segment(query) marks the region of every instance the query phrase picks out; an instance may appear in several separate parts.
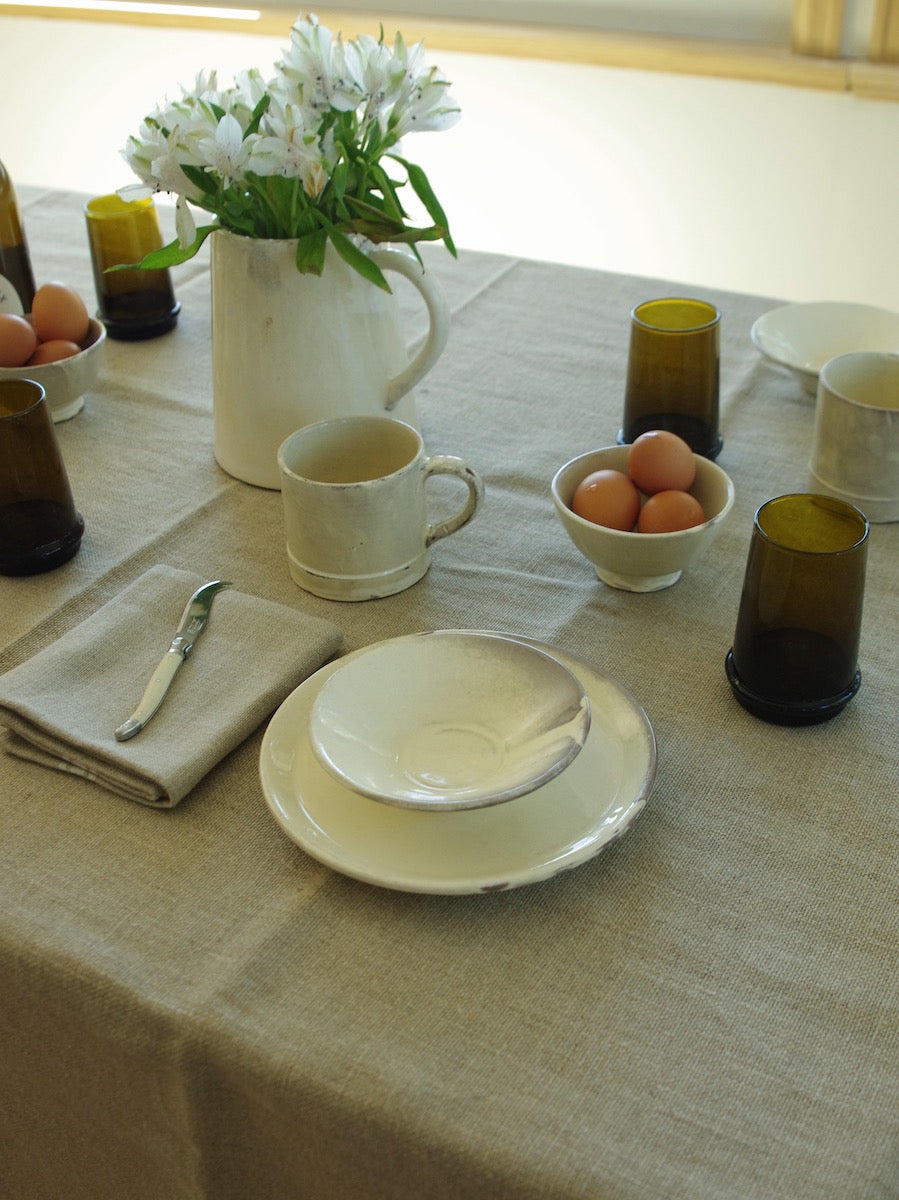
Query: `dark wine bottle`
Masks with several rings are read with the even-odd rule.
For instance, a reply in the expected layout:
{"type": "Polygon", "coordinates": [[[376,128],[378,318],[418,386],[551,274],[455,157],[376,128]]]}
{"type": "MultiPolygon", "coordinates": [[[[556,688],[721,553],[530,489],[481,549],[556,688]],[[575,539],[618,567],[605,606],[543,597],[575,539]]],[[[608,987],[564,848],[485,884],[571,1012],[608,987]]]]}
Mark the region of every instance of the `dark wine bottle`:
{"type": "Polygon", "coordinates": [[[3,304],[4,297],[11,287],[17,294],[24,313],[31,311],[35,287],[33,273],[25,236],[19,213],[16,194],[11,179],[0,161],[0,312],[6,308],[15,309],[15,305],[3,304]]]}

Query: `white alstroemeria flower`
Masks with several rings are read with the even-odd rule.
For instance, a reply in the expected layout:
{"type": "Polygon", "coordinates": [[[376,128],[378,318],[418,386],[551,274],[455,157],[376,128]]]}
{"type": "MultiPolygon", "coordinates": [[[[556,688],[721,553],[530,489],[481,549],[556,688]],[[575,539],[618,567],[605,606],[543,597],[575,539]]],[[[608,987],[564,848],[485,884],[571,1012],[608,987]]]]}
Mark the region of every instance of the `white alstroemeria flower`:
{"type": "Polygon", "coordinates": [[[408,48],[401,34],[397,32],[390,61],[391,86],[390,91],[391,96],[397,98],[410,94],[424,73],[424,44],[420,41],[408,48]]]}
{"type": "Polygon", "coordinates": [[[362,89],[353,73],[353,65],[340,38],[334,40],[329,30],[318,24],[317,18],[296,22],[291,32],[291,41],[282,58],[276,65],[276,70],[296,92],[300,103],[320,113],[330,108],[344,112],[352,112],[363,99],[362,89]]]}
{"type": "MultiPolygon", "coordinates": [[[[140,138],[131,137],[121,153],[138,176],[149,193],[160,191],[181,194],[196,200],[202,194],[189,179],[182,169],[182,162],[188,161],[178,152],[178,127],[167,134],[162,130],[151,125],[143,125],[140,138]]],[[[138,198],[133,193],[130,198],[138,198]]],[[[120,189],[119,195],[126,190],[120,189]]]]}
{"type": "Polygon", "coordinates": [[[175,218],[175,225],[179,246],[184,249],[190,246],[196,238],[196,224],[186,199],[183,195],[179,195],[176,201],[175,218]]]}
{"type": "MultiPolygon", "coordinates": [[[[443,239],[451,253],[456,254],[442,209],[421,173],[399,159],[410,178],[396,181],[376,166],[411,131],[445,129],[459,120],[459,107],[448,93],[448,81],[434,68],[426,69],[421,41],[408,48],[399,32],[391,44],[364,34],[345,42],[310,16],[295,21],[288,44],[268,80],[255,68],[240,72],[230,87],[221,88],[215,71],[201,71],[176,100],[166,99],[143,123],[121,152],[140,181],[118,193],[128,199],[165,191],[175,195],[177,242],[166,248],[173,266],[195,251],[214,226],[262,238],[299,238],[303,245],[297,260],[301,270],[321,270],[322,230],[335,243],[339,233],[358,246],[360,224],[371,243],[443,239]],[[398,202],[396,189],[409,182],[433,223],[422,228],[410,223],[398,202]],[[198,230],[190,206],[212,213],[213,223],[198,230]],[[339,187],[328,186],[338,172],[339,187]]],[[[374,264],[358,254],[352,263],[363,277],[386,287],[383,276],[374,264]]]]}
{"type": "Polygon", "coordinates": [[[408,95],[398,100],[390,116],[387,127],[394,138],[399,141],[410,132],[443,130],[449,128],[457,123],[461,115],[459,106],[448,93],[449,81],[441,76],[437,68],[433,67],[423,76],[419,77],[408,95]]]}
{"type": "Polygon", "coordinates": [[[352,71],[359,83],[360,91],[364,98],[359,117],[359,135],[363,141],[369,127],[376,122],[381,123],[381,114],[391,107],[403,78],[403,70],[397,71],[395,62],[388,47],[368,35],[361,35],[347,49],[347,55],[352,71]]]}
{"type": "Polygon", "coordinates": [[[252,149],[252,138],[245,140],[242,127],[233,115],[226,113],[217,124],[214,136],[202,138],[197,144],[197,149],[202,155],[208,170],[220,177],[225,188],[236,180],[241,180],[252,149]]]}
{"type": "Polygon", "coordinates": [[[124,186],[118,189],[116,193],[121,199],[127,203],[152,198],[157,190],[155,187],[138,183],[124,186]]]}
{"type": "Polygon", "coordinates": [[[313,162],[303,178],[303,190],[310,199],[315,200],[320,196],[328,182],[328,176],[320,162],[313,162]]]}

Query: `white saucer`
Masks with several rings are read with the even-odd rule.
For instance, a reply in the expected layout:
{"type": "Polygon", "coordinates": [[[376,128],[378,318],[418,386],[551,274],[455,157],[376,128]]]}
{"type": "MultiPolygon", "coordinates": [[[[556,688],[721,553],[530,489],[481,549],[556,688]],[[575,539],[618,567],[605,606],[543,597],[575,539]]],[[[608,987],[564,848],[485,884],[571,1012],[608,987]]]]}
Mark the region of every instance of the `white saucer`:
{"type": "Polygon", "coordinates": [[[819,373],[826,361],[847,353],[866,350],[899,351],[899,313],[864,304],[823,301],[782,305],[765,313],[756,320],[751,329],[751,341],[765,357],[796,372],[805,390],[812,396],[816,395],[819,373]]]}
{"type": "Polygon", "coordinates": [[[297,688],[276,711],[264,735],[260,757],[260,778],[267,805],[283,832],[312,857],[339,872],[362,881],[400,891],[443,894],[467,894],[502,890],[544,880],[591,859],[626,830],[648,800],[656,770],[656,741],[647,716],[629,693],[583,660],[530,639],[517,639],[553,654],[578,677],[589,697],[593,721],[583,749],[564,772],[537,790],[496,806],[453,812],[432,812],[384,805],[345,788],[321,766],[311,746],[307,728],[312,706],[322,686],[339,665],[340,660],[327,664],[297,688]]]}

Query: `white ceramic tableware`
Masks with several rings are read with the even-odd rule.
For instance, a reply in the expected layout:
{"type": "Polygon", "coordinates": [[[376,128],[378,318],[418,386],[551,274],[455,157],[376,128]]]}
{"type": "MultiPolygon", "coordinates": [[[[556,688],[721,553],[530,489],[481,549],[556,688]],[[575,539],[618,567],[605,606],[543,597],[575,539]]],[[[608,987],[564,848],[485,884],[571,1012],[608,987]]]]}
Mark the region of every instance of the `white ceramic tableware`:
{"type": "Polygon", "coordinates": [[[594,471],[609,468],[625,472],[630,446],[615,446],[597,449],[574,458],[558,470],[551,483],[551,493],[557,513],[572,542],[594,566],[598,578],[607,585],[623,590],[645,592],[663,589],[676,583],[686,568],[708,549],[731,510],[735,495],[732,481],[720,467],[705,457],[695,455],[696,477],[690,491],[701,504],[707,519],[703,524],[684,530],[666,533],[643,533],[617,530],[596,524],[577,515],[570,508],[577,485],[594,471]]]}
{"type": "Polygon", "coordinates": [[[347,876],[379,886],[412,893],[465,894],[501,891],[545,880],[594,858],[629,829],[651,795],[656,769],[656,741],[645,711],[627,691],[583,660],[553,647],[532,643],[556,657],[578,677],[590,699],[591,727],[583,749],[567,769],[541,788],[503,804],[455,812],[427,812],[378,803],[345,788],[317,761],[308,736],[309,717],[316,697],[341,660],[328,664],[299,686],[280,706],[266,729],[260,753],[260,776],[267,807],[284,834],[314,859],[347,876]]]}
{"type": "Polygon", "coordinates": [[[439,631],[405,636],[372,645],[345,657],[317,695],[310,719],[310,741],[321,763],[346,787],[384,803],[435,811],[472,808],[504,802],[537,788],[565,769],[583,747],[590,725],[590,704],[577,678],[553,656],[515,639],[467,631],[439,631]]]}
{"type": "Polygon", "coordinates": [[[213,435],[215,459],[226,471],[250,483],[275,489],[280,486],[276,456],[278,447],[294,429],[332,417],[356,415],[393,416],[417,427],[415,388],[435,364],[444,350],[451,326],[449,310],[437,277],[408,252],[380,247],[370,250],[369,258],[391,278],[401,276],[399,291],[407,285],[426,310],[427,328],[411,357],[396,295],[365,280],[328,244],[321,275],[297,271],[295,240],[247,237],[219,228],[210,239],[212,306],[213,435]]]}
{"type": "Polygon", "coordinates": [[[815,396],[821,367],[830,359],[850,352],[868,350],[899,351],[899,313],[870,305],[824,301],[783,305],[769,311],[757,319],[751,330],[751,339],[759,351],[774,362],[794,370],[799,376],[803,387],[810,395],[815,396]]]}
{"type": "Polygon", "coordinates": [[[99,320],[92,317],[88,335],[80,353],[59,361],[36,366],[25,366],[14,368],[0,368],[0,379],[32,379],[44,388],[45,400],[54,423],[65,421],[77,415],[84,407],[84,395],[92,388],[98,377],[105,349],[106,335],[105,325],[99,320]]]}
{"type": "Polygon", "coordinates": [[[818,386],[810,470],[813,488],[848,502],[860,509],[871,523],[899,521],[899,353],[860,352],[837,357],[827,362],[822,369],[818,386]]]}
{"type": "Polygon", "coordinates": [[[282,443],[278,454],[290,575],[299,586],[324,599],[358,601],[393,595],[420,580],[430,566],[430,545],[462,528],[476,513],[483,499],[483,484],[473,469],[460,458],[442,455],[426,456],[420,433],[406,423],[389,417],[355,416],[323,421],[297,430],[282,443]],[[466,487],[465,501],[455,514],[435,524],[428,521],[426,482],[433,475],[453,475],[466,487]]]}

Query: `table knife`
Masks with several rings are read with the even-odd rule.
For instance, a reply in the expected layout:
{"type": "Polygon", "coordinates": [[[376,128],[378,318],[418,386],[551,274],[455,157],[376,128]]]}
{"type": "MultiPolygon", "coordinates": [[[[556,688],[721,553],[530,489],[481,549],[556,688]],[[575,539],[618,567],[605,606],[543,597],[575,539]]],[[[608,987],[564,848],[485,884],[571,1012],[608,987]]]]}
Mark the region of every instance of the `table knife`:
{"type": "Polygon", "coordinates": [[[203,585],[194,593],[184,610],[174,637],[167,651],[153,673],[138,705],[133,714],[114,731],[117,741],[125,741],[137,735],[158,711],[177,672],[192,650],[196,642],[208,623],[212,602],[216,593],[222,588],[230,586],[230,581],[215,580],[203,585]]]}

